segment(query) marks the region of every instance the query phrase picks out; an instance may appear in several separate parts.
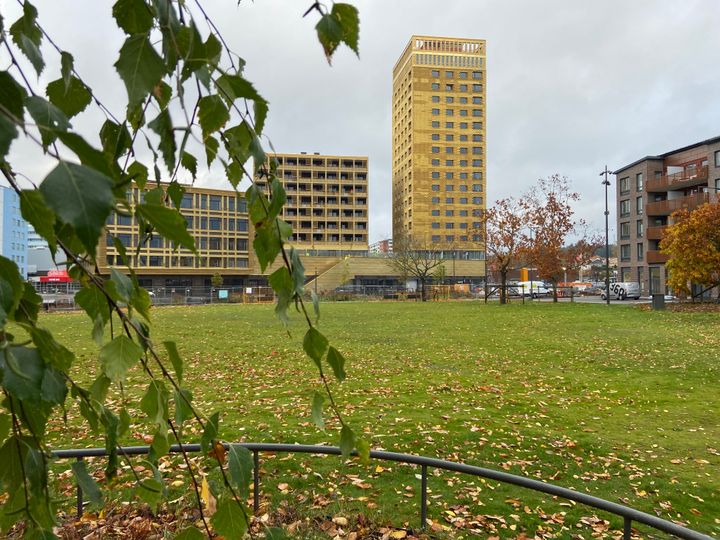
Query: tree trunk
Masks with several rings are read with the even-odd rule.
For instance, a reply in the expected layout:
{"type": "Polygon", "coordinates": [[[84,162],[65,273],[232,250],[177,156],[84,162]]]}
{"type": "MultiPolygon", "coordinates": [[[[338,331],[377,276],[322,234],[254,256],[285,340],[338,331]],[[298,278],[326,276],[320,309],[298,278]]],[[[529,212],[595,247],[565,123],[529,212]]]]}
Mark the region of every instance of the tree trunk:
{"type": "Polygon", "coordinates": [[[420,280],[421,288],[421,298],[422,302],[426,302],[427,300],[426,295],[426,291],[425,278],[421,278],[420,280]]]}
{"type": "Polygon", "coordinates": [[[556,278],[552,280],[553,292],[553,302],[556,303],[558,302],[557,281],[556,278]]]}
{"type": "Polygon", "coordinates": [[[500,270],[501,281],[500,300],[500,304],[503,305],[507,303],[507,291],[506,287],[507,279],[507,271],[500,270]]]}

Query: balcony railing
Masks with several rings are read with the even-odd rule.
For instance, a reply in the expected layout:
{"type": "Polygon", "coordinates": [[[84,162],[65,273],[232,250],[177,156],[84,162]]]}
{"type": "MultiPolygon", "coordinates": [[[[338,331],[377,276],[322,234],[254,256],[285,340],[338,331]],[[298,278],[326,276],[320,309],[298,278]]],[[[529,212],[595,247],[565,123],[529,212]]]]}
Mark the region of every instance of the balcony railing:
{"type": "Polygon", "coordinates": [[[661,192],[686,188],[696,185],[707,184],[708,174],[708,166],[701,167],[655,178],[648,179],[646,183],[646,191],[651,192],[661,192]]]}
{"type": "Polygon", "coordinates": [[[663,236],[665,229],[666,231],[667,226],[654,226],[647,228],[647,235],[646,235],[649,240],[661,240],[663,236]]]}
{"type": "Polygon", "coordinates": [[[648,264],[663,264],[667,262],[669,258],[668,256],[656,250],[648,250],[646,254],[646,259],[648,264]]]}
{"type": "Polygon", "coordinates": [[[646,206],[646,211],[647,215],[653,215],[658,216],[669,215],[678,210],[683,209],[692,210],[700,205],[710,201],[709,193],[702,192],[679,198],[663,200],[663,201],[648,202],[646,206]]]}

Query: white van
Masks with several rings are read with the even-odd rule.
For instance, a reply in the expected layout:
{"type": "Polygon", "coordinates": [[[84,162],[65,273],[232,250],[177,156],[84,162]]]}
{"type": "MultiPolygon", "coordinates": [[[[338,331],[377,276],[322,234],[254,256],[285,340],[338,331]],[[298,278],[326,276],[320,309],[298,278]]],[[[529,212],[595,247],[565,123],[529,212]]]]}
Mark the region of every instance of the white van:
{"type": "Polygon", "coordinates": [[[526,296],[531,296],[532,298],[536,298],[540,296],[546,296],[551,294],[551,289],[548,289],[542,281],[523,281],[517,283],[517,290],[518,294],[523,294],[526,296]]]}
{"type": "MultiPolygon", "coordinates": [[[[632,298],[636,300],[640,298],[640,285],[636,282],[616,282],[610,284],[610,299],[624,300],[627,298],[632,298]]],[[[604,301],[606,298],[606,289],[602,288],[601,297],[604,301]]]]}

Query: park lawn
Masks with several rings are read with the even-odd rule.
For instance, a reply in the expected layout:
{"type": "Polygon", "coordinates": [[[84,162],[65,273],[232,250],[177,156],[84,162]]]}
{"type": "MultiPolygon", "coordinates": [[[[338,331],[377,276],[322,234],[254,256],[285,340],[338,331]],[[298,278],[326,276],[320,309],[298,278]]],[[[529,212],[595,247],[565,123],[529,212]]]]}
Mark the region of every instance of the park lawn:
{"type": "MultiPolygon", "coordinates": [[[[437,457],[533,477],[623,503],[710,534],[720,534],[720,421],[719,365],[720,322],[716,313],[652,312],[626,306],[532,303],[503,306],[473,302],[439,303],[323,303],[319,328],[347,358],[348,380],[330,385],[347,421],[371,440],[372,448],[437,457]]],[[[222,437],[231,441],[338,444],[337,422],[329,418],[325,432],[310,421],[311,394],[320,388],[313,363],[302,354],[303,321],[296,314],[288,335],[269,305],[216,305],[153,310],[155,340],[175,339],[186,364],[186,382],[202,412],[222,411],[222,437]]],[[[376,523],[415,528],[419,519],[419,469],[394,463],[361,463],[296,454],[292,460],[283,455],[263,457],[263,495],[275,509],[283,504],[284,513],[321,520],[341,514],[353,520],[362,513],[376,523]]],[[[593,533],[602,537],[622,527],[621,520],[599,513],[610,524],[593,519],[594,510],[517,488],[436,471],[430,479],[430,518],[437,523],[437,535],[471,536],[495,533],[506,539],[520,533],[568,535],[571,530],[588,537],[593,533]]],[[[78,355],[74,378],[89,384],[97,370],[97,348],[90,338],[90,320],[79,314],[47,314],[41,321],[78,355]]],[[[57,424],[53,442],[56,447],[100,445],[100,440],[90,440],[71,408],[68,426],[57,424]]],[[[124,400],[136,410],[142,390],[139,368],[127,380],[124,400]]],[[[148,433],[140,423],[126,443],[139,444],[148,433]]]]}

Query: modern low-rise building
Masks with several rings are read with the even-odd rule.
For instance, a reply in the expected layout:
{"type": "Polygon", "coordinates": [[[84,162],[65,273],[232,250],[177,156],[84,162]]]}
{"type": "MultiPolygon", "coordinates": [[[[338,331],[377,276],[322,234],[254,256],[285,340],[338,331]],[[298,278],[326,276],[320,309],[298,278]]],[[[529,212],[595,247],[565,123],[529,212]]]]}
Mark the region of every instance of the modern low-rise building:
{"type": "Polygon", "coordinates": [[[27,246],[28,224],[23,218],[21,214],[19,197],[15,191],[8,187],[0,186],[0,210],[1,214],[0,225],[0,254],[16,263],[23,277],[27,278],[27,246]]]}
{"type": "Polygon", "coordinates": [[[672,213],[680,209],[691,210],[705,203],[717,201],[720,188],[720,136],[654,156],[647,156],[615,171],[617,215],[619,281],[640,281],[642,294],[667,293],[665,265],[668,257],[659,251],[659,246],[664,230],[671,222],[672,213]]]}

